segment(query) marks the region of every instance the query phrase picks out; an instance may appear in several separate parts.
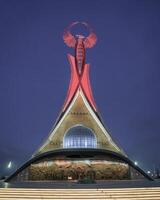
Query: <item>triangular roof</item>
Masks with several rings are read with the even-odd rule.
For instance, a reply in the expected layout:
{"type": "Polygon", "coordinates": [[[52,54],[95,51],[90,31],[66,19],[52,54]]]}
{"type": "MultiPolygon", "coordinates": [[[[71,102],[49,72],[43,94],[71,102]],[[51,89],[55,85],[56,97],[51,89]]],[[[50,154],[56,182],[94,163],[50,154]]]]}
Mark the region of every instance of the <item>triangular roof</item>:
{"type": "Polygon", "coordinates": [[[81,125],[90,129],[95,133],[97,140],[97,148],[101,149],[105,149],[125,155],[125,154],[122,149],[118,147],[118,146],[112,139],[109,133],[104,126],[98,115],[92,107],[88,101],[81,87],[79,87],[76,91],[73,98],[70,102],[64,113],[60,116],[45,142],[43,144],[38,150],[35,155],[49,151],[56,149],[63,148],[63,139],[67,131],[71,128],[77,125],[81,125]]]}

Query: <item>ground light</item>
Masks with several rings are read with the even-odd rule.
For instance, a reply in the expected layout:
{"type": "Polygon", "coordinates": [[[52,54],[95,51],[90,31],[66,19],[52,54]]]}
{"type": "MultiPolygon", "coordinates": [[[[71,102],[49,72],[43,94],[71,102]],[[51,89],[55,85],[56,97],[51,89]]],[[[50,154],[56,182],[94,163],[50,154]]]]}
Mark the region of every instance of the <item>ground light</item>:
{"type": "Polygon", "coordinates": [[[136,160],[134,163],[137,167],[138,163],[136,160]]]}
{"type": "Polygon", "coordinates": [[[7,166],[7,167],[9,170],[12,166],[12,162],[10,160],[7,166]]]}

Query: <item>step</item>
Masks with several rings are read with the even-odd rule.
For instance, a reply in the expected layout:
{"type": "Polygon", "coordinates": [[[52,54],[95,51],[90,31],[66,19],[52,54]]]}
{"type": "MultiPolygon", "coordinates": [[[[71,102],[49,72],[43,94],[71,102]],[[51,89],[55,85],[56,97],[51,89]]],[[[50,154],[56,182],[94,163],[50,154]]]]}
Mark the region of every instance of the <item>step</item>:
{"type": "Polygon", "coordinates": [[[83,199],[90,200],[160,200],[160,187],[152,187],[148,188],[119,188],[111,189],[113,188],[103,189],[102,188],[96,189],[49,189],[17,188],[0,188],[0,200],[35,200],[52,200],[50,199],[57,200],[65,199],[68,200],[85,200],[83,199]]]}

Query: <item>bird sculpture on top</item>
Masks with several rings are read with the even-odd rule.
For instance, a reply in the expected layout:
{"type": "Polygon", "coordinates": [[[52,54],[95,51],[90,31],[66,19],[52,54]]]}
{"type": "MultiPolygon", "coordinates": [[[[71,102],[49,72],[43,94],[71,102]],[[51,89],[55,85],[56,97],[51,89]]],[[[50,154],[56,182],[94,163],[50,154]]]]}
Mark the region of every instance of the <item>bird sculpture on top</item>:
{"type": "Polygon", "coordinates": [[[85,63],[85,49],[87,48],[91,48],[96,44],[97,38],[96,34],[95,34],[90,26],[85,22],[74,22],[65,29],[63,36],[64,41],[66,45],[70,47],[75,49],[75,63],[78,69],[79,74],[81,74],[83,70],[85,63]],[[86,37],[82,35],[76,35],[74,36],[71,32],[72,27],[78,24],[81,24],[85,26],[88,30],[89,31],[89,35],[86,37]]]}

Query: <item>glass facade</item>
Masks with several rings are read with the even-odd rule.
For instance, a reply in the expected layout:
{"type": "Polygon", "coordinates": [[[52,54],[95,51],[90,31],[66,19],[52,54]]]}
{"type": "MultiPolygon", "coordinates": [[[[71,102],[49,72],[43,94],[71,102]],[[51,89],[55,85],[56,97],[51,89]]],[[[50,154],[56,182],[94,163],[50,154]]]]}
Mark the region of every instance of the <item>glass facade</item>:
{"type": "Polygon", "coordinates": [[[96,148],[97,145],[95,134],[89,129],[88,128],[81,125],[73,127],[66,133],[66,134],[64,138],[63,147],[66,148],[96,148]]]}

